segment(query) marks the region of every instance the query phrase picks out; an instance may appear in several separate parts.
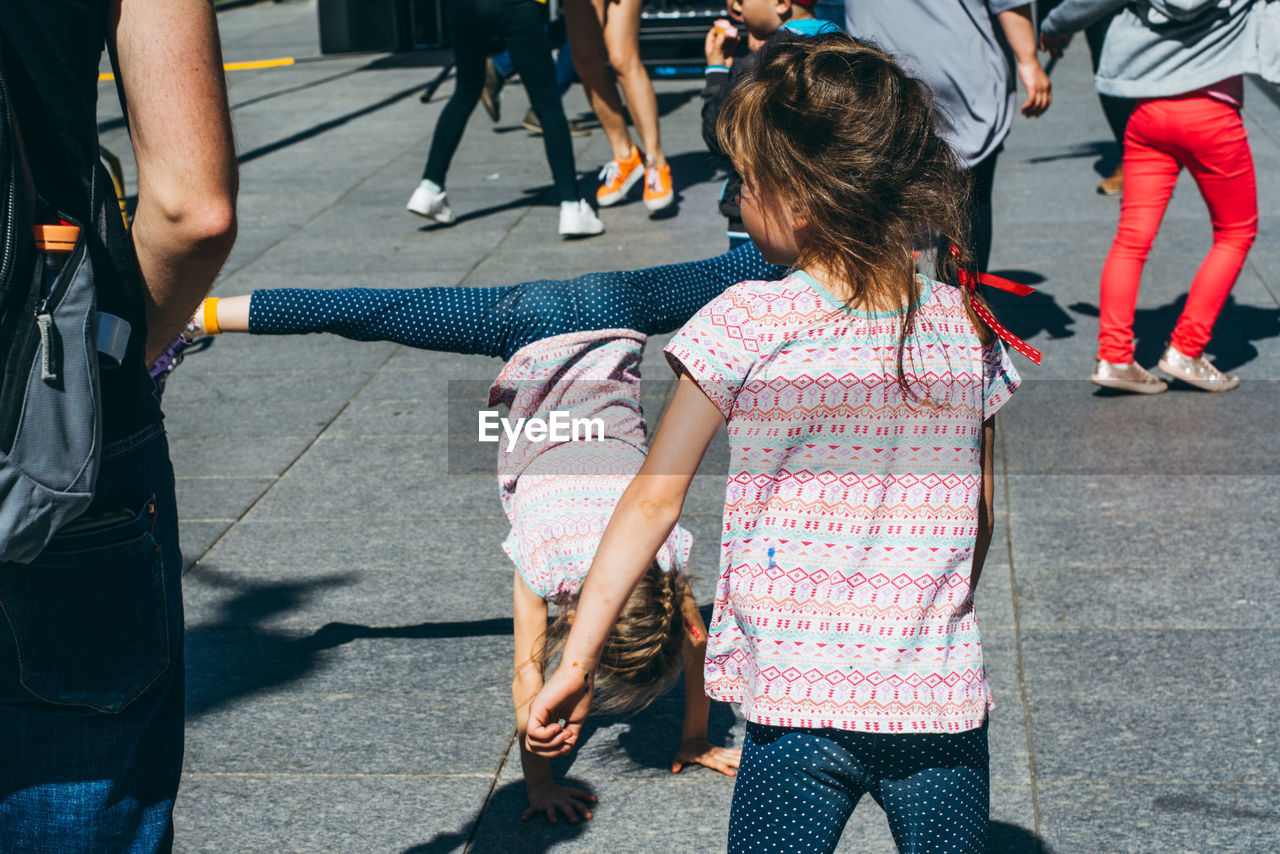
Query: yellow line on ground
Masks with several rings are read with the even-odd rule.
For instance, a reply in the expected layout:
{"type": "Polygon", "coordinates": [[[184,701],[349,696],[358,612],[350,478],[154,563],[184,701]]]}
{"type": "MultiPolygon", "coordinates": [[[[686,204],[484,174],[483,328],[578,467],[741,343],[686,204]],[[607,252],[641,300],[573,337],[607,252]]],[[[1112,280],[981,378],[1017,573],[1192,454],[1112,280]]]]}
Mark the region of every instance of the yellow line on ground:
{"type": "MultiPolygon", "coordinates": [[[[228,63],[223,65],[224,71],[251,70],[294,65],[296,61],[292,56],[269,59],[228,63]]],[[[98,82],[114,80],[114,74],[109,72],[99,74],[98,82]]]]}

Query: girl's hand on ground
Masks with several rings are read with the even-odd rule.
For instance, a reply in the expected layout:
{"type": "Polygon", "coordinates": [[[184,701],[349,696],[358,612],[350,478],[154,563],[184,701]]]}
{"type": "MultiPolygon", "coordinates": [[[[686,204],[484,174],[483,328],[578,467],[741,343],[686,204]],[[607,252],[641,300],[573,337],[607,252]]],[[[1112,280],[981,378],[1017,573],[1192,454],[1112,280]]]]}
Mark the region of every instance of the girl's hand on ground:
{"type": "Polygon", "coordinates": [[[579,817],[589,820],[593,817],[589,805],[596,802],[597,798],[585,790],[562,786],[549,779],[527,787],[529,806],[522,815],[521,821],[525,821],[540,812],[545,813],[548,823],[558,824],[557,813],[562,813],[569,822],[575,824],[579,822],[579,817]]]}
{"type": "Polygon", "coordinates": [[[531,703],[525,741],[526,747],[531,753],[548,758],[567,754],[576,742],[590,706],[592,696],[593,676],[579,669],[562,664],[544,685],[531,703]]]}
{"type": "Polygon", "coordinates": [[[672,764],[672,773],[678,773],[687,764],[699,764],[720,772],[728,776],[735,776],[740,762],[741,750],[717,747],[713,746],[705,739],[690,739],[683,742],[672,764]]]}
{"type": "Polygon", "coordinates": [[[1026,102],[1021,107],[1022,114],[1027,117],[1037,117],[1043,114],[1052,103],[1051,84],[1050,79],[1043,69],[1038,60],[1026,62],[1018,62],[1017,67],[1018,75],[1027,91],[1028,95],[1026,102]]]}

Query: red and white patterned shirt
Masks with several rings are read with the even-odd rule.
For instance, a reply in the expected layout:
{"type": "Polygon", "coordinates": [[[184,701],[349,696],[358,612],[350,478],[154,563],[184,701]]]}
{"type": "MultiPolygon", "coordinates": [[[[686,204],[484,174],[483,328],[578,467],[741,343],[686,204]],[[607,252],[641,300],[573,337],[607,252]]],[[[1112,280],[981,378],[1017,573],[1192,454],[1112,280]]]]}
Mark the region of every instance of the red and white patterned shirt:
{"type": "Polygon", "coordinates": [[[922,278],[922,294],[901,362],[915,399],[896,382],[901,314],[851,311],[802,271],[777,282],[741,282],[708,304],[672,339],[665,352],[674,369],[688,373],[725,415],[730,445],[719,578],[705,668],[709,695],[741,704],[747,720],[767,725],[889,732],[956,732],[980,727],[991,703],[970,581],[982,479],[980,464],[981,424],[1004,404],[1020,381],[999,340],[984,347],[966,313],[959,289],[922,278]]]}

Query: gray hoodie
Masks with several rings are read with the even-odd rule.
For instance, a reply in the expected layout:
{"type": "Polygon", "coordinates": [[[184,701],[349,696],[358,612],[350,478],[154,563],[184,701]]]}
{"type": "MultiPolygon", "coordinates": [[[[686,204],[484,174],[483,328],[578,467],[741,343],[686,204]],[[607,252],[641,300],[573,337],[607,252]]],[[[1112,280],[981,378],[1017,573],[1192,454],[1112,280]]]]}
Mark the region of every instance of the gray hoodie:
{"type": "Polygon", "coordinates": [[[1047,35],[1064,36],[1083,28],[1116,9],[1125,7],[1108,29],[1094,82],[1101,94],[1123,97],[1156,98],[1180,95],[1240,74],[1253,73],[1280,83],[1280,0],[1079,0],[1065,0],[1044,19],[1040,29],[1047,35]]]}

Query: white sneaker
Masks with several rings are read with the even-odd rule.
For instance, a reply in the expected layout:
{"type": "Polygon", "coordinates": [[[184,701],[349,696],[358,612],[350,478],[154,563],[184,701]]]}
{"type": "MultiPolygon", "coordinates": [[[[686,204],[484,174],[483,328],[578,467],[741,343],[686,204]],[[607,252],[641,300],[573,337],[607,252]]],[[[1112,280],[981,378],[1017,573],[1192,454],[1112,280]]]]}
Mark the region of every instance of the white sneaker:
{"type": "Polygon", "coordinates": [[[411,212],[441,224],[450,224],[455,220],[456,216],[448,203],[445,191],[434,182],[427,179],[423,179],[413,193],[406,207],[411,212]]]}
{"type": "Polygon", "coordinates": [[[582,237],[602,234],[605,229],[603,224],[585,198],[574,202],[562,202],[560,208],[559,235],[566,237],[582,237]]]}

